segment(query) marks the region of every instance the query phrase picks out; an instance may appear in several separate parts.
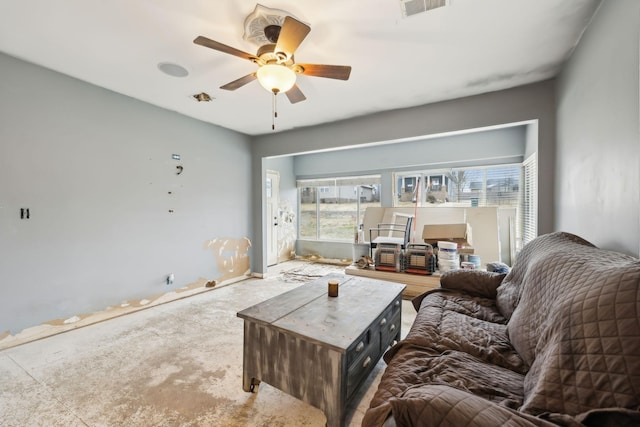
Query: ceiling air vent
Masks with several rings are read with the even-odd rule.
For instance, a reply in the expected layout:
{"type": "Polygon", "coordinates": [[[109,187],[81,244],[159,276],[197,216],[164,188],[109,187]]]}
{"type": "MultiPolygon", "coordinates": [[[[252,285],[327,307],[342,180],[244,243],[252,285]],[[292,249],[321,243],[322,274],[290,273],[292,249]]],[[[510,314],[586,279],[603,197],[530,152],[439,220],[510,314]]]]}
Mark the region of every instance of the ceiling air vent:
{"type": "Polygon", "coordinates": [[[405,18],[410,16],[428,11],[437,8],[441,7],[446,5],[447,0],[400,0],[401,7],[402,13],[405,18]]]}

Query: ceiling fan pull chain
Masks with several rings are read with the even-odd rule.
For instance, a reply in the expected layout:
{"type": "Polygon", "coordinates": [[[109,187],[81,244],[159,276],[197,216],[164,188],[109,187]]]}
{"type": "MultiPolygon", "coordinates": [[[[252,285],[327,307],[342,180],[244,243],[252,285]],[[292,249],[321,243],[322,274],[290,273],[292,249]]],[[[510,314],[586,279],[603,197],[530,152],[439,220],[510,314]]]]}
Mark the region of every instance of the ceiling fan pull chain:
{"type": "Polygon", "coordinates": [[[276,92],[273,92],[272,99],[272,130],[275,130],[275,118],[277,117],[276,104],[276,92]]]}
{"type": "Polygon", "coordinates": [[[274,117],[276,118],[278,117],[277,110],[277,92],[274,92],[274,117]]]}

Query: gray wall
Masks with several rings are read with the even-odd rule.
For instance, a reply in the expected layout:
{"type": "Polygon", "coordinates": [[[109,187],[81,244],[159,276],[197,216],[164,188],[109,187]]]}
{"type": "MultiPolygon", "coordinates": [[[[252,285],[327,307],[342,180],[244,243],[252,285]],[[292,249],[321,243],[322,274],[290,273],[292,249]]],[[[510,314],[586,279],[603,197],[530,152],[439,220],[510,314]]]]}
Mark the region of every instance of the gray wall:
{"type": "Polygon", "coordinates": [[[213,279],[219,276],[215,254],[204,246],[209,239],[251,237],[250,142],[248,137],[137,101],[10,57],[0,53],[0,148],[0,271],[2,275],[0,306],[0,332],[10,330],[14,333],[41,322],[101,310],[125,300],[150,297],[194,282],[201,278],[213,279]],[[22,207],[30,208],[31,219],[21,220],[19,214],[22,207]],[[169,273],[175,273],[175,283],[168,287],[164,280],[169,273]],[[176,175],[176,164],[184,165],[184,173],[176,175]],[[170,159],[173,152],[182,155],[180,162],[170,159]]]}
{"type": "Polygon", "coordinates": [[[297,196],[296,178],[294,168],[294,157],[289,156],[270,158],[265,160],[265,168],[269,170],[278,171],[280,176],[280,195],[281,205],[283,201],[291,204],[294,208],[297,206],[297,202],[298,194],[297,196]]]}
{"type": "Polygon", "coordinates": [[[294,162],[296,175],[300,178],[326,176],[367,174],[402,170],[417,171],[427,168],[447,168],[461,165],[468,166],[489,165],[499,163],[522,162],[525,145],[525,125],[505,128],[469,133],[372,146],[296,156],[294,162]]]}
{"type": "Polygon", "coordinates": [[[605,0],[558,80],[557,102],[558,128],[556,198],[556,228],[578,234],[599,246],[638,256],[640,252],[640,199],[639,48],[640,4],[639,0],[605,0]]]}
{"type": "MultiPolygon", "coordinates": [[[[253,176],[253,190],[254,200],[261,201],[263,206],[264,167],[263,158],[289,154],[299,154],[336,148],[364,146],[377,142],[385,142],[514,123],[537,121],[539,141],[538,150],[538,162],[541,167],[538,186],[541,190],[539,202],[539,233],[553,231],[554,200],[553,193],[555,154],[555,81],[551,80],[539,83],[481,95],[405,109],[390,111],[328,124],[255,137],[252,144],[253,168],[263,173],[253,176]]],[[[261,206],[253,211],[254,231],[252,269],[257,272],[266,272],[265,245],[263,235],[265,215],[261,206]]]]}
{"type": "Polygon", "coordinates": [[[538,144],[538,126],[536,122],[526,125],[526,134],[525,138],[526,140],[524,158],[525,160],[537,152],[538,144]]]}

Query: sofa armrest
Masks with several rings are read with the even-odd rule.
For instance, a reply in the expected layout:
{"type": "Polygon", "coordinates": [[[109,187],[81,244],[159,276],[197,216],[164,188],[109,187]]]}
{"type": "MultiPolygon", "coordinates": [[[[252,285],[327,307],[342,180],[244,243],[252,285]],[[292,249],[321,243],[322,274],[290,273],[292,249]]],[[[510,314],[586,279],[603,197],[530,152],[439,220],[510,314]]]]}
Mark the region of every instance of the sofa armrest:
{"type": "Polygon", "coordinates": [[[481,297],[495,299],[497,295],[497,290],[507,273],[498,273],[479,270],[453,270],[445,273],[441,276],[440,282],[441,288],[463,291],[481,297]]]}

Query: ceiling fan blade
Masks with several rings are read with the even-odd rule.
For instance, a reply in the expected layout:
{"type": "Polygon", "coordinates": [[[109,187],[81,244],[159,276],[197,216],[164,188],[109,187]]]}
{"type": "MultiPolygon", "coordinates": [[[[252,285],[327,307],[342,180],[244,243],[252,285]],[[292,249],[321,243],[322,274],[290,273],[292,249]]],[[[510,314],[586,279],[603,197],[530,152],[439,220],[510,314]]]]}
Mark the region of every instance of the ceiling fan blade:
{"type": "Polygon", "coordinates": [[[306,97],[295,83],[294,85],[290,90],[286,92],[286,95],[290,102],[291,103],[293,104],[306,100],[306,97]]]}
{"type": "Polygon", "coordinates": [[[221,43],[207,38],[202,36],[198,36],[194,41],[194,43],[203,46],[242,58],[253,61],[254,61],[258,58],[256,56],[248,53],[226,45],[221,43]]]}
{"type": "Polygon", "coordinates": [[[302,68],[302,74],[309,76],[323,77],[328,78],[343,80],[348,80],[350,75],[351,70],[351,66],[330,65],[312,64],[296,64],[302,68]]]}
{"type": "Polygon", "coordinates": [[[237,89],[255,80],[256,80],[257,76],[255,72],[250,74],[249,74],[222,86],[219,88],[222,89],[232,91],[237,89]]]}
{"type": "Polygon", "coordinates": [[[291,58],[297,48],[310,31],[310,27],[307,25],[287,15],[285,18],[279,34],[274,52],[277,54],[281,52],[286,54],[287,58],[291,58]]]}

